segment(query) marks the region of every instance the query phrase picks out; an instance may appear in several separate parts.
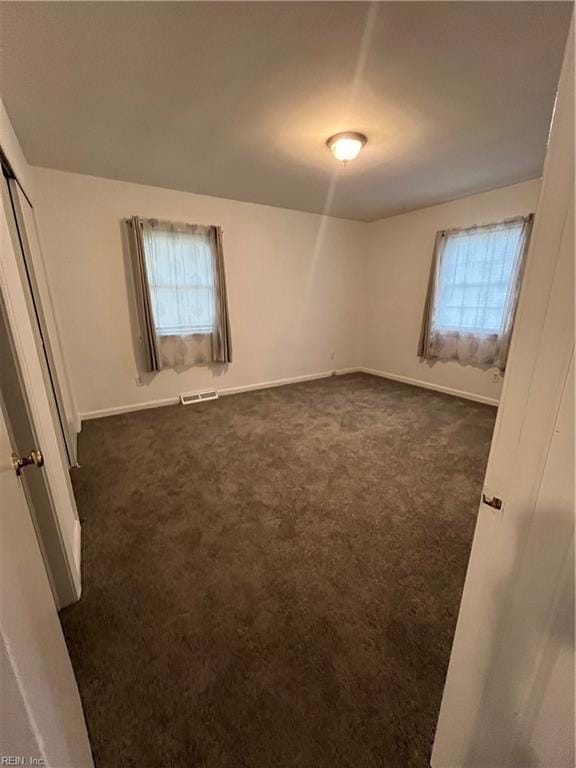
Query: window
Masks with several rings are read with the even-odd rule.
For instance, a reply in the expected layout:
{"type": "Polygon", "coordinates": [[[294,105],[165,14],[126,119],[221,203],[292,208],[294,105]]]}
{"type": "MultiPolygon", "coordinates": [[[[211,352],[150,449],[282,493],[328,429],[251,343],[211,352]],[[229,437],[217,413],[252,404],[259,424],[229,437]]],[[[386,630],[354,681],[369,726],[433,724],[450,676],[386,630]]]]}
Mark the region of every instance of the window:
{"type": "Polygon", "coordinates": [[[157,372],[167,368],[182,370],[192,365],[228,364],[233,361],[225,276],[222,232],[219,227],[176,223],[132,216],[128,221],[130,248],[134,273],[134,289],[141,348],[139,354],[139,366],[142,371],[157,372]]]}
{"type": "Polygon", "coordinates": [[[482,227],[475,230],[450,232],[444,234],[445,242],[439,265],[435,307],[435,328],[439,331],[460,331],[484,334],[497,334],[502,331],[506,320],[506,309],[515,284],[521,250],[523,221],[498,226],[482,227]]]}
{"type": "Polygon", "coordinates": [[[145,255],[155,328],[158,335],[165,336],[213,333],[215,325],[215,283],[213,249],[213,241],[209,232],[185,232],[145,228],[143,234],[145,255]]]}
{"type": "Polygon", "coordinates": [[[418,352],[419,357],[431,360],[457,359],[461,362],[488,367],[494,366],[504,369],[508,351],[520,282],[521,271],[532,223],[532,216],[490,225],[439,232],[437,236],[418,352]]]}

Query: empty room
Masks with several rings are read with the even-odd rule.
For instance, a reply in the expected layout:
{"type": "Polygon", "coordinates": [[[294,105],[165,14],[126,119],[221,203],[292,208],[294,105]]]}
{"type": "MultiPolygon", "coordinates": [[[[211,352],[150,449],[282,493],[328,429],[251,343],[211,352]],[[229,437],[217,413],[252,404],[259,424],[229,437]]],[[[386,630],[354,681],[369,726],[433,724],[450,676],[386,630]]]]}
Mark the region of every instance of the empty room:
{"type": "Polygon", "coordinates": [[[574,767],[574,26],[572,2],[49,2],[0,1],[0,353],[0,632],[0,764],[68,768],[570,768],[574,767]]]}

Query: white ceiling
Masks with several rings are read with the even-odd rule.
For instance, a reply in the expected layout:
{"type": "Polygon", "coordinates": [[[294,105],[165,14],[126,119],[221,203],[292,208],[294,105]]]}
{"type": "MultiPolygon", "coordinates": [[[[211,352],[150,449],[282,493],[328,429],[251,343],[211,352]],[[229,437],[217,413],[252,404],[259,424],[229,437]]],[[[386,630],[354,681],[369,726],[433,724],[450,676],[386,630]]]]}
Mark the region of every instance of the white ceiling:
{"type": "Polygon", "coordinates": [[[0,92],[29,162],[40,166],[363,220],[371,220],[539,176],[571,8],[568,2],[219,2],[183,3],[2,2],[0,92]],[[343,129],[365,132],[369,141],[359,158],[345,168],[337,164],[324,144],[327,137],[343,129]]]}

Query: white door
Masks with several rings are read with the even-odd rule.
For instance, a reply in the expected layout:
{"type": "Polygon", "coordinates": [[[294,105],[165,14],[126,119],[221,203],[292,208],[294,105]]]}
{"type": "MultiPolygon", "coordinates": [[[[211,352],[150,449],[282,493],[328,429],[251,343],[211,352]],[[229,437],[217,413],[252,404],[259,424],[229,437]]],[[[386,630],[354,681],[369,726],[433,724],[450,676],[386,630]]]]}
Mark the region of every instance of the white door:
{"type": "MultiPolygon", "coordinates": [[[[34,764],[31,758],[41,759],[47,768],[92,768],[93,764],[78,690],[37,540],[22,488],[11,463],[12,450],[4,418],[0,411],[0,633],[0,686],[2,693],[0,708],[0,764],[34,764]],[[25,758],[27,762],[6,762],[10,757],[25,758]]],[[[38,471],[32,466],[23,470],[29,472],[38,471]]]]}
{"type": "Polygon", "coordinates": [[[54,314],[53,303],[50,288],[44,266],[33,207],[15,178],[10,178],[8,182],[10,199],[13,207],[26,274],[30,289],[28,293],[30,313],[38,321],[34,324],[44,372],[47,390],[53,394],[53,414],[55,425],[59,425],[62,436],[63,459],[70,468],[76,465],[76,425],[73,420],[76,408],[69,382],[69,377],[61,345],[60,337],[54,314]]]}
{"type": "Polygon", "coordinates": [[[506,375],[486,477],[485,495],[496,495],[505,502],[500,510],[481,504],[442,703],[432,759],[433,768],[574,768],[574,409],[574,36],[570,33],[548,149],[542,187],[506,375]]]}
{"type": "MultiPolygon", "coordinates": [[[[81,528],[76,508],[67,462],[64,456],[60,427],[54,417],[53,397],[46,379],[46,361],[42,359],[42,352],[34,310],[31,306],[20,240],[6,179],[2,175],[0,188],[0,287],[2,296],[1,307],[13,347],[13,357],[17,362],[19,373],[18,378],[24,392],[29,409],[29,418],[45,461],[43,476],[50,497],[53,514],[67,568],[72,580],[73,590],[60,596],[60,607],[78,599],[81,591],[81,528]]],[[[7,422],[15,434],[15,441],[19,438],[13,418],[19,415],[20,410],[12,405],[8,408],[7,422]]],[[[14,394],[15,388],[5,387],[5,395],[14,394]]],[[[6,367],[3,360],[1,368],[4,376],[6,367]]],[[[24,452],[29,451],[32,446],[24,447],[24,452]]]]}

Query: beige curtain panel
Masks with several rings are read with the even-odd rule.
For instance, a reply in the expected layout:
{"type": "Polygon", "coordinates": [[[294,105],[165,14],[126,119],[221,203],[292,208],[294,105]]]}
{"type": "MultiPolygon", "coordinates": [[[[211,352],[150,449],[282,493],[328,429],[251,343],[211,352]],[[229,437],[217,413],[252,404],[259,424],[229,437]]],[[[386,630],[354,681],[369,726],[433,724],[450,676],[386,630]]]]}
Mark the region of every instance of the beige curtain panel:
{"type": "Polygon", "coordinates": [[[533,219],[532,215],[489,225],[437,232],[418,348],[418,357],[428,360],[456,360],[463,364],[505,369],[510,343],[523,270],[533,219]]]}
{"type": "Polygon", "coordinates": [[[183,224],[133,217],[128,220],[137,307],[145,370],[152,372],[168,368],[182,370],[194,365],[232,362],[232,353],[221,230],[217,227],[183,224]]]}

